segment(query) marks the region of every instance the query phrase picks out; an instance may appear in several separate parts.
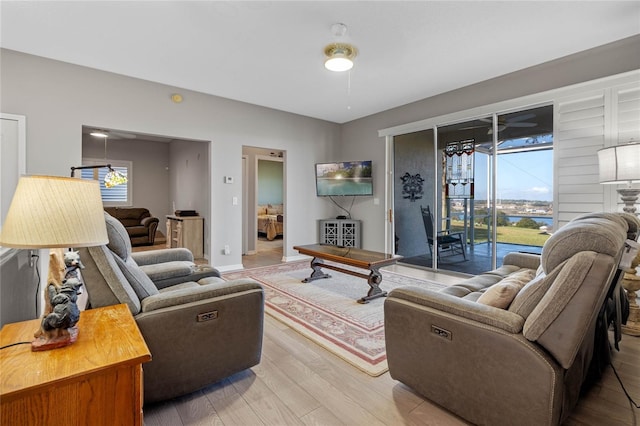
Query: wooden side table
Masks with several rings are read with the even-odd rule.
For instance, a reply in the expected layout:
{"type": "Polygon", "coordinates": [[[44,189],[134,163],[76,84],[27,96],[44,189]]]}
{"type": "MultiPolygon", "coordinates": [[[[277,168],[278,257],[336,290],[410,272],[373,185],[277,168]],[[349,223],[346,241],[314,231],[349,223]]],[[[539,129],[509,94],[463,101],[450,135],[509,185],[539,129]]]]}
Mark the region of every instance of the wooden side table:
{"type": "MultiPolygon", "coordinates": [[[[142,409],[143,399],[142,364],[151,360],[151,354],[126,304],[82,311],[78,325],[79,331],[78,340],[70,346],[42,352],[32,352],[30,344],[17,345],[0,350],[0,425],[57,425],[61,424],[78,425],[86,424],[97,425],[143,425],[142,409]]],[[[40,320],[36,319],[17,323],[6,324],[0,332],[0,345],[5,346],[17,342],[33,340],[33,333],[39,328],[40,320]]]]}
{"type": "Polygon", "coordinates": [[[170,215],[167,218],[167,248],[173,248],[180,247],[189,249],[192,253],[195,259],[204,258],[204,218],[199,216],[189,216],[181,217],[170,215]]]}

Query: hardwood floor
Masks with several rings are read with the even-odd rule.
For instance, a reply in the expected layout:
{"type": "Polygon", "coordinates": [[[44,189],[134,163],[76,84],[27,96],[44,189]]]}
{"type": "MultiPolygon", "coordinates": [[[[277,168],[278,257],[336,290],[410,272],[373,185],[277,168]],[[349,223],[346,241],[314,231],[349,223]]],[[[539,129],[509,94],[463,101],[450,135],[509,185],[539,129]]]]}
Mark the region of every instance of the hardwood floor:
{"type": "MultiPolygon", "coordinates": [[[[209,425],[332,425],[463,425],[467,423],[420,396],[404,385],[395,381],[386,373],[376,378],[370,377],[266,314],[262,360],[259,365],[195,393],[163,403],[145,406],[144,420],[146,426],[209,425]]],[[[565,424],[573,426],[582,425],[637,425],[640,421],[640,410],[631,407],[611,368],[607,368],[600,382],[584,395],[565,424]]],[[[640,400],[640,338],[623,335],[620,352],[615,352],[613,362],[627,390],[636,401],[640,400]]],[[[423,273],[432,279],[436,273],[408,268],[407,272],[413,275],[423,273]]]]}
{"type": "Polygon", "coordinates": [[[263,266],[267,266],[280,263],[283,257],[283,241],[282,237],[276,237],[273,241],[268,241],[265,237],[260,237],[257,242],[257,253],[252,255],[242,255],[242,262],[245,269],[250,269],[263,266]]]}

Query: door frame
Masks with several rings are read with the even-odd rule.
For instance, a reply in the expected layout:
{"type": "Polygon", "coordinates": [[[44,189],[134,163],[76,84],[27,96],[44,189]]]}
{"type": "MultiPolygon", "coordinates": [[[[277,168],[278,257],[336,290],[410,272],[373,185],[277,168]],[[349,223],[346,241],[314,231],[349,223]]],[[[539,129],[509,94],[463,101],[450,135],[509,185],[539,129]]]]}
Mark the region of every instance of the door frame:
{"type": "MultiPolygon", "coordinates": [[[[258,165],[260,160],[267,161],[278,162],[282,163],[282,170],[283,174],[282,181],[282,188],[283,198],[282,202],[283,206],[283,213],[286,213],[286,164],[284,156],[284,151],[278,149],[278,151],[283,152],[283,157],[277,157],[261,154],[256,154],[254,166],[255,173],[254,192],[254,200],[255,202],[253,211],[257,213],[258,201],[258,188],[259,184],[258,165]]],[[[258,225],[257,214],[254,214],[254,228],[256,231],[253,236],[254,242],[255,253],[259,253],[257,244],[258,238],[258,225]]],[[[287,214],[283,214],[283,257],[284,259],[285,250],[284,250],[286,238],[286,232],[287,214]]]]}

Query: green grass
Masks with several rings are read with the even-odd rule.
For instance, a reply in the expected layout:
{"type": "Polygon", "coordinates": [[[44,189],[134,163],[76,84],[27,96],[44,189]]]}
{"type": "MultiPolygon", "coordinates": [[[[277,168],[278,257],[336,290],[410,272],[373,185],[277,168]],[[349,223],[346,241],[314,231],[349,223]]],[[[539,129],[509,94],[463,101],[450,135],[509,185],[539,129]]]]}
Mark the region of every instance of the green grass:
{"type": "MultiPolygon", "coordinates": [[[[520,228],[515,226],[497,226],[497,243],[505,243],[526,245],[537,246],[541,247],[549,237],[549,235],[543,234],[537,229],[520,228]]],[[[479,243],[488,241],[488,231],[486,225],[479,225],[475,224],[475,242],[479,243]]],[[[459,221],[452,221],[452,230],[457,231],[463,231],[463,224],[459,221]]]]}

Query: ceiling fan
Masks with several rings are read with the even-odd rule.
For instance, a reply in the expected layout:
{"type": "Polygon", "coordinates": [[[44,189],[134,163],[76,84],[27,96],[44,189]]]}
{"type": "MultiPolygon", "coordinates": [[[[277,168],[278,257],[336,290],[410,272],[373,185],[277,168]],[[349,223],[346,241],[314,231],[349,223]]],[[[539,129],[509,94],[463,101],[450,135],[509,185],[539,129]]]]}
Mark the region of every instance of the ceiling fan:
{"type": "MultiPolygon", "coordinates": [[[[533,113],[529,113],[518,116],[512,117],[498,116],[498,133],[510,127],[528,128],[537,126],[537,123],[533,122],[528,122],[524,121],[535,117],[537,115],[533,113]]],[[[479,120],[491,124],[492,120],[488,118],[482,118],[479,120]]],[[[490,127],[487,134],[493,134],[493,127],[490,127]]]]}
{"type": "MultiPolygon", "coordinates": [[[[534,127],[538,125],[536,122],[530,122],[524,121],[536,117],[536,113],[528,113],[518,116],[498,116],[498,133],[508,128],[513,127],[525,128],[534,127]]],[[[459,130],[465,130],[479,128],[484,128],[489,127],[487,134],[493,134],[492,119],[490,118],[479,118],[478,120],[488,124],[490,126],[481,125],[471,126],[462,128],[459,130]]]]}

